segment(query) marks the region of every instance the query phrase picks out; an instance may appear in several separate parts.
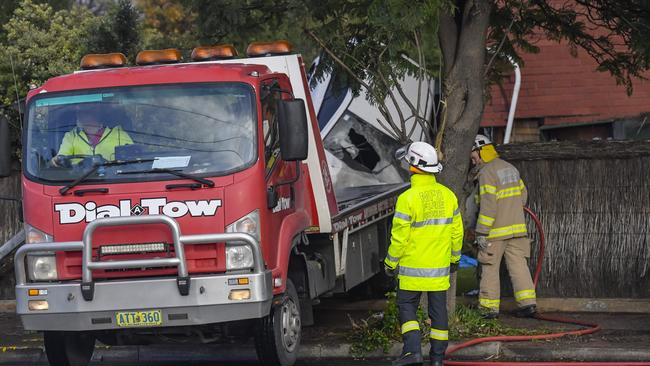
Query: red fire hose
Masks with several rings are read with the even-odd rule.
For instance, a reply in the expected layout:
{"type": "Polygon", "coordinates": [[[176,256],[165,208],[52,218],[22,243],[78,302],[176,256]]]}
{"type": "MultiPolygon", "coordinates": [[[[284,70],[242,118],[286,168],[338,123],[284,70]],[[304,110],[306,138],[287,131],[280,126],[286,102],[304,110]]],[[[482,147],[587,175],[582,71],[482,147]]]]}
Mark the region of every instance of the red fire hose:
{"type": "MultiPolygon", "coordinates": [[[[470,340],[450,348],[447,350],[445,355],[448,356],[461,349],[485,342],[506,342],[540,340],[546,340],[571,335],[584,335],[594,333],[601,329],[600,325],[565,318],[553,317],[538,314],[534,317],[541,320],[578,325],[588,327],[584,329],[539,335],[525,336],[500,336],[486,337],[470,340]]],[[[499,362],[477,361],[444,361],[444,364],[450,366],[564,366],[594,365],[611,366],[625,365],[636,366],[650,366],[650,362],[544,362],[499,362]]],[[[529,208],[525,207],[525,212],[530,215],[534,222],[539,235],[539,248],[536,268],[533,277],[533,281],[536,288],[541,273],[543,261],[545,239],[541,223],[538,218],[529,208]]]]}

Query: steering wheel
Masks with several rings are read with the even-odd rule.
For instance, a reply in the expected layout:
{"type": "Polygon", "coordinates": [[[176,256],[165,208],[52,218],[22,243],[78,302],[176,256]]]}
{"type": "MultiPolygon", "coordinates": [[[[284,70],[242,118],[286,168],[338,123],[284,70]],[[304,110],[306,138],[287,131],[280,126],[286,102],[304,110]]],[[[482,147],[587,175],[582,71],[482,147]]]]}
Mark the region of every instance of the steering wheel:
{"type": "Polygon", "coordinates": [[[100,155],[77,154],[75,155],[58,155],[53,158],[53,166],[58,167],[66,168],[68,169],[72,168],[77,169],[83,167],[87,167],[91,166],[95,163],[100,163],[106,160],[100,155]],[[81,159],[81,161],[75,164],[71,163],[73,159],[81,159]]]}

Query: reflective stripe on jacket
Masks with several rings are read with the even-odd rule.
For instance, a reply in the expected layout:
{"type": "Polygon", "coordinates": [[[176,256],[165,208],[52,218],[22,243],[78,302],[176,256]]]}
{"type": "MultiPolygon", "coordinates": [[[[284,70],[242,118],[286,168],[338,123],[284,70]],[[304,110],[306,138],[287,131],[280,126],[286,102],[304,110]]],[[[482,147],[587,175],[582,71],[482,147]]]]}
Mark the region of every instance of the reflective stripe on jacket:
{"type": "Polygon", "coordinates": [[[479,184],[478,191],[480,208],[476,228],[476,233],[487,235],[488,239],[503,240],[515,237],[527,236],[527,232],[523,208],[527,199],[527,190],[517,169],[507,162],[499,158],[495,158],[481,167],[478,176],[479,184]]]}
{"type": "Polygon", "coordinates": [[[460,259],[463,236],[463,224],[455,194],[446,187],[438,183],[433,175],[415,174],[411,177],[411,188],[401,194],[398,198],[392,223],[391,242],[385,262],[389,268],[398,268],[399,289],[415,291],[443,291],[449,288],[450,263],[457,263],[460,259]]]}
{"type": "MultiPolygon", "coordinates": [[[[73,129],[65,134],[59,149],[58,155],[92,155],[96,154],[100,155],[107,160],[115,160],[115,147],[134,143],[129,136],[121,127],[117,126],[113,128],[106,127],[103,132],[102,136],[96,145],[92,146],[88,137],[84,131],[78,128],[73,129]]],[[[74,164],[81,160],[75,159],[74,164]]]]}

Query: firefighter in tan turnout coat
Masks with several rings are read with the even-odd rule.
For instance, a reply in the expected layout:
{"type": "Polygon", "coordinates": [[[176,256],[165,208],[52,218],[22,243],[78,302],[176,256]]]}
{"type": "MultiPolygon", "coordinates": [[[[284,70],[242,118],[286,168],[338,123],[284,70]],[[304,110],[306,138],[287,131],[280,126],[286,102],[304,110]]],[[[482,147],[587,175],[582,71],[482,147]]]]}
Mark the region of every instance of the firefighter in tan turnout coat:
{"type": "Polygon", "coordinates": [[[516,168],[499,157],[491,141],[483,135],[478,135],[475,140],[471,157],[478,170],[478,194],[479,212],[476,228],[476,243],[479,249],[478,260],[481,264],[479,305],[485,317],[494,318],[498,316],[500,303],[500,285],[499,272],[501,260],[505,257],[506,264],[510,275],[518,308],[516,315],[524,317],[534,316],[536,312],[536,294],[527,262],[530,255],[530,242],[528,238],[523,208],[527,200],[527,190],[516,168]]]}

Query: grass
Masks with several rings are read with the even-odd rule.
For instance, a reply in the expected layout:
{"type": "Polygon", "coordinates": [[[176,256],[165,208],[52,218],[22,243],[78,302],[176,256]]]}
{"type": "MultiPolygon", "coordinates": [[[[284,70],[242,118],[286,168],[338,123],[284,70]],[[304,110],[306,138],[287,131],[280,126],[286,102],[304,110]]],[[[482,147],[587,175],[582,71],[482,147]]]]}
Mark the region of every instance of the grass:
{"type": "MultiPolygon", "coordinates": [[[[383,312],[371,314],[368,318],[357,321],[351,320],[353,329],[347,337],[351,344],[351,353],[354,357],[361,358],[372,352],[380,350],[386,354],[392,344],[401,342],[400,325],[397,307],[395,300],[395,292],[386,293],[387,300],[386,307],[383,312]]],[[[510,327],[503,324],[497,319],[483,319],[478,310],[458,304],[454,313],[450,318],[450,340],[459,340],[501,335],[530,335],[544,333],[545,329],[518,328],[510,327]]],[[[419,308],[418,315],[423,343],[428,342],[429,325],[426,312],[419,308]]]]}
{"type": "Polygon", "coordinates": [[[450,340],[459,340],[504,335],[531,335],[544,333],[544,329],[530,328],[517,328],[504,325],[497,319],[483,319],[478,310],[462,305],[457,305],[455,313],[450,319],[449,325],[450,329],[450,340]]]}

